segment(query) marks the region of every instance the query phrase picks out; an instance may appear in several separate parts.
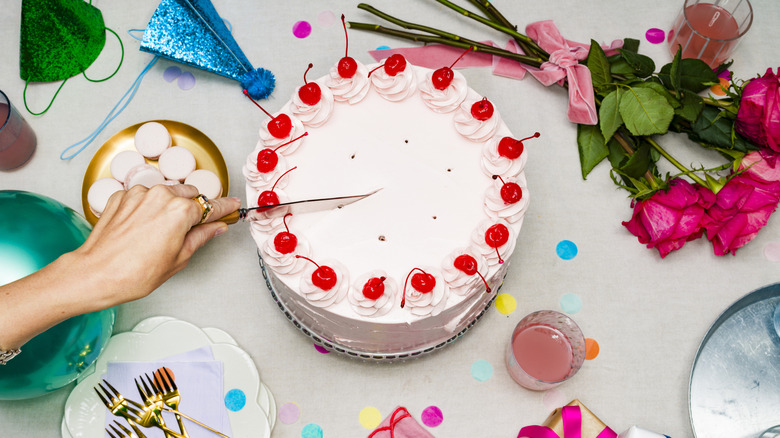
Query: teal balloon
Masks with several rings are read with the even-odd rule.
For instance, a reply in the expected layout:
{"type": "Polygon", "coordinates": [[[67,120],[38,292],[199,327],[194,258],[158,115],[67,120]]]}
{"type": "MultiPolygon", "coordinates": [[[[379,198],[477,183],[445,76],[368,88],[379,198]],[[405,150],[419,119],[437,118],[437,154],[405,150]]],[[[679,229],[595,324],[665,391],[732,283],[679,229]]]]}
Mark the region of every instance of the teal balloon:
{"type": "MultiPolygon", "coordinates": [[[[105,310],[73,317],[40,334],[22,346],[22,353],[0,368],[0,400],[26,399],[39,396],[63,387],[72,382],[86,369],[95,362],[111,336],[117,311],[112,308],[105,310]]],[[[0,286],[6,284],[33,273],[47,265],[63,254],[77,248],[85,241],[91,230],[89,223],[75,211],[50,198],[29,192],[17,191],[0,191],[0,286]]]]}

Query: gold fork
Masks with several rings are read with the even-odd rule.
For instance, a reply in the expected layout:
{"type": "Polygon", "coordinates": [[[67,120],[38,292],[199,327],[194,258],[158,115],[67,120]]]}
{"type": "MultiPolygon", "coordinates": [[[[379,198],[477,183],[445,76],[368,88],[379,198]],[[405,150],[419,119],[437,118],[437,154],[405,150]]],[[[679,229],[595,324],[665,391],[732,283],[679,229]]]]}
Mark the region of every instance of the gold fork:
{"type": "Polygon", "coordinates": [[[116,436],[107,428],[105,429],[108,434],[110,438],[147,438],[140,430],[136,424],[128,421],[128,424],[132,427],[133,431],[131,431],[124,426],[118,421],[114,419],[114,424],[108,425],[113,431],[116,435],[116,436]],[[119,430],[114,425],[118,426],[119,430]]]}
{"type": "Polygon", "coordinates": [[[188,438],[160,424],[154,411],[149,407],[129,399],[124,398],[121,393],[106,381],[104,379],[102,384],[97,384],[104,394],[94,388],[99,397],[106,407],[115,415],[123,417],[131,422],[147,428],[152,427],[158,427],[167,434],[175,438],[188,438]]]}
{"type": "MultiPolygon", "coordinates": [[[[158,422],[163,426],[166,425],[161,413],[164,406],[162,395],[158,388],[154,384],[151,380],[148,375],[139,376],[139,378],[134,380],[139,394],[146,405],[154,412],[158,422]],[[146,378],[151,386],[154,390],[150,389],[144,377],[146,378]],[[139,379],[141,380],[141,384],[139,384],[139,379]]],[[[187,435],[183,431],[182,434],[187,435]]]]}

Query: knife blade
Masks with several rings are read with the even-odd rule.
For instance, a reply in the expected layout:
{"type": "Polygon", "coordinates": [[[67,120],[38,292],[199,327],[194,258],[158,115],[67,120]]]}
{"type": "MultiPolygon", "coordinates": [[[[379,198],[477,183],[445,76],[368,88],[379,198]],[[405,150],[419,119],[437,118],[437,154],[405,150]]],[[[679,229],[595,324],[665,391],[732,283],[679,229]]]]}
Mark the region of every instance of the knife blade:
{"type": "Polygon", "coordinates": [[[364,194],[343,196],[306,199],[287,202],[266,206],[242,208],[219,219],[228,224],[232,224],[242,221],[251,221],[260,218],[267,218],[269,213],[273,211],[275,214],[282,215],[289,213],[297,214],[328,210],[340,208],[363,199],[376,193],[382,189],[380,188],[364,194]],[[263,216],[258,215],[263,212],[263,216]]]}

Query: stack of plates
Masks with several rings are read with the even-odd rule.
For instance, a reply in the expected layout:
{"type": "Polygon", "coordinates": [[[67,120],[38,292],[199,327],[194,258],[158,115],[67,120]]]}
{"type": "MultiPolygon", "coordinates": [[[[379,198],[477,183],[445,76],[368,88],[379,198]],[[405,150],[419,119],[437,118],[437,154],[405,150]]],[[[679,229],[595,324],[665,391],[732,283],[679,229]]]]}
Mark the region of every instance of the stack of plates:
{"type": "Polygon", "coordinates": [[[212,350],[215,360],[223,362],[225,392],[235,389],[241,390],[246,396],[246,405],[238,411],[227,410],[233,438],[251,437],[256,438],[269,438],[276,419],[276,404],[270,391],[260,379],[258,371],[251,357],[238,347],[234,339],[222,330],[211,328],[202,329],[189,323],[169,317],[154,317],[141,322],[131,331],[113,336],[97,361],[93,370],[89,370],[80,376],[79,382],[67,399],[61,428],[62,438],[103,437],[107,435],[104,430],[106,415],[111,415],[93,390],[107,370],[107,363],[115,361],[156,361],[207,346],[212,350]]]}

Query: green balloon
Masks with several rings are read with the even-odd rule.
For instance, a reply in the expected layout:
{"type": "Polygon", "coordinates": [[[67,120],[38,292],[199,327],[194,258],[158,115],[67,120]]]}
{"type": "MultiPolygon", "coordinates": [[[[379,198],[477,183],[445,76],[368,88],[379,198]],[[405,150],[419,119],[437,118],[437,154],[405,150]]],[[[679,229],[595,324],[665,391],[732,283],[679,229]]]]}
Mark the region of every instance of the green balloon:
{"type": "MultiPolygon", "coordinates": [[[[73,381],[86,369],[95,362],[111,336],[117,311],[112,308],[106,310],[73,317],[40,334],[22,346],[22,353],[0,368],[0,400],[26,399],[39,396],[63,387],[73,381]]],[[[28,192],[18,191],[0,191],[0,285],[6,284],[33,273],[47,265],[63,254],[77,248],[85,241],[91,230],[89,223],[75,211],[50,198],[28,192]]]]}

